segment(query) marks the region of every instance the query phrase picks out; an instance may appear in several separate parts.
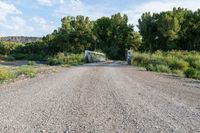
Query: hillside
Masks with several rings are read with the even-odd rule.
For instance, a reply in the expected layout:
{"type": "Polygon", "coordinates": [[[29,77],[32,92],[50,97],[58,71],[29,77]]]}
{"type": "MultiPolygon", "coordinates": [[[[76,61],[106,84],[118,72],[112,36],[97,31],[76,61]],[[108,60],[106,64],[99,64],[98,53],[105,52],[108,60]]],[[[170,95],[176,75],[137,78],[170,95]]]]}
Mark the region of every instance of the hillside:
{"type": "Polygon", "coordinates": [[[42,39],[41,37],[32,37],[18,36],[9,36],[7,37],[0,37],[0,41],[6,41],[13,42],[28,43],[38,41],[42,39]]]}

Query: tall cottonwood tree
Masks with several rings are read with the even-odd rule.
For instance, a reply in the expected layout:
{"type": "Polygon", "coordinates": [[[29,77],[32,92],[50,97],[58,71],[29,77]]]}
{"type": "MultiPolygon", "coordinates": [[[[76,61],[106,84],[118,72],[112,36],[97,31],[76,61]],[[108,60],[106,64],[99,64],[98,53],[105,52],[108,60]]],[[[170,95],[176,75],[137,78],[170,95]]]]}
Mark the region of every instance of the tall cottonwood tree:
{"type": "Polygon", "coordinates": [[[200,31],[200,10],[193,12],[189,10],[181,8],[175,8],[171,11],[151,14],[149,13],[144,13],[139,20],[139,26],[138,26],[140,33],[142,36],[143,41],[141,46],[140,49],[144,51],[151,51],[162,50],[166,51],[171,50],[200,50],[200,31]]]}
{"type": "Polygon", "coordinates": [[[126,51],[128,50],[129,46],[133,46],[132,45],[128,43],[133,43],[133,41],[130,41],[130,39],[135,39],[133,38],[129,38],[129,36],[132,32],[134,32],[133,26],[128,24],[128,17],[127,15],[123,15],[123,17],[119,12],[118,14],[112,15],[111,18],[107,17],[103,17],[97,20],[95,23],[94,29],[96,37],[97,37],[97,44],[98,48],[104,51],[108,56],[109,57],[113,59],[125,59],[126,51]]]}
{"type": "Polygon", "coordinates": [[[49,45],[49,51],[54,54],[61,52],[78,53],[82,52],[87,49],[88,50],[100,50],[106,53],[109,58],[114,59],[125,59],[126,51],[130,48],[134,47],[134,49],[139,46],[140,41],[135,41],[131,39],[138,39],[138,34],[134,34],[133,25],[129,25],[128,23],[128,19],[127,15],[122,15],[119,13],[114,15],[110,17],[104,17],[100,18],[95,21],[90,21],[89,17],[79,16],[73,17],[67,16],[69,17],[65,17],[61,20],[62,24],[61,27],[56,30],[51,34],[47,35],[43,40],[49,45]],[[132,44],[135,43],[137,44],[132,44]]]}

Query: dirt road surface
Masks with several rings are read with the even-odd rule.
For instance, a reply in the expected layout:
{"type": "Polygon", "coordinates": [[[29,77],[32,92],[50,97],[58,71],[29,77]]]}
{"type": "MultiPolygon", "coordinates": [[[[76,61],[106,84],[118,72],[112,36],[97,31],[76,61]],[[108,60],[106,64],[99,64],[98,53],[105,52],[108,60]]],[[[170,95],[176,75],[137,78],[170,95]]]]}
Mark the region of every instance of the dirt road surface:
{"type": "Polygon", "coordinates": [[[143,71],[133,67],[120,64],[116,63],[104,64],[105,63],[91,64],[70,68],[57,73],[49,74],[24,81],[18,81],[9,85],[0,86],[0,133],[31,133],[33,132],[43,133],[132,133],[136,132],[143,133],[161,133],[177,132],[184,133],[200,133],[200,82],[188,79],[180,79],[172,76],[143,71]]]}

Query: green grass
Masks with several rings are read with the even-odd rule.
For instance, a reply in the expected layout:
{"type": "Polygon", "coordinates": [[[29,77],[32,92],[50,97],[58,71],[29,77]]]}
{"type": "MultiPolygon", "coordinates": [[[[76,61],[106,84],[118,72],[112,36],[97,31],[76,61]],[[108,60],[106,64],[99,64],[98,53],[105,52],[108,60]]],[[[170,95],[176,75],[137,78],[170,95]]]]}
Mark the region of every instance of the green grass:
{"type": "Polygon", "coordinates": [[[46,63],[49,65],[78,65],[83,63],[83,54],[73,54],[63,53],[59,53],[53,57],[50,57],[48,58],[46,63]]]}
{"type": "Polygon", "coordinates": [[[36,62],[34,61],[28,61],[27,65],[31,66],[35,66],[36,64],[36,62]]]}
{"type": "Polygon", "coordinates": [[[196,52],[194,51],[190,52],[184,51],[172,51],[166,52],[158,51],[152,54],[148,53],[145,53],[133,52],[132,64],[140,67],[144,67],[149,71],[161,72],[170,73],[176,74],[177,76],[184,77],[199,79],[200,79],[200,52],[196,52]]]}
{"type": "Polygon", "coordinates": [[[16,78],[22,75],[24,75],[24,76],[32,78],[36,76],[36,71],[34,67],[32,66],[20,66],[22,67],[14,68],[0,67],[0,83],[1,83],[8,80],[16,78]]]}
{"type": "Polygon", "coordinates": [[[11,79],[15,77],[15,75],[11,69],[9,68],[1,67],[0,70],[0,82],[11,79]]]}
{"type": "Polygon", "coordinates": [[[36,76],[36,69],[35,71],[34,67],[30,66],[23,66],[16,69],[16,74],[17,76],[24,75],[28,77],[31,77],[32,78],[36,76]]]}

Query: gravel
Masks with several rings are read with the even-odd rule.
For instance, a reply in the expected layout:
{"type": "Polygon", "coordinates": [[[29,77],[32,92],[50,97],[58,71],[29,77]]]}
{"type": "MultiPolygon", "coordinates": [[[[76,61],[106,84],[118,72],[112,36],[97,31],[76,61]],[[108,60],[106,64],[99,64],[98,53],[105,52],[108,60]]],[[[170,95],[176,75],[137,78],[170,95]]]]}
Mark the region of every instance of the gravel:
{"type": "Polygon", "coordinates": [[[173,76],[143,71],[133,67],[125,65],[119,62],[105,63],[89,64],[64,70],[60,72],[37,77],[33,79],[24,80],[9,84],[0,87],[0,132],[11,133],[30,133],[34,132],[55,133],[115,133],[143,132],[150,133],[164,132],[196,133],[200,132],[200,81],[187,79],[181,79],[173,76]]]}

